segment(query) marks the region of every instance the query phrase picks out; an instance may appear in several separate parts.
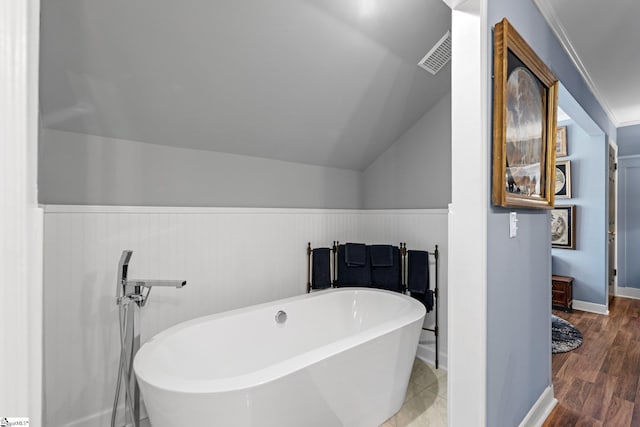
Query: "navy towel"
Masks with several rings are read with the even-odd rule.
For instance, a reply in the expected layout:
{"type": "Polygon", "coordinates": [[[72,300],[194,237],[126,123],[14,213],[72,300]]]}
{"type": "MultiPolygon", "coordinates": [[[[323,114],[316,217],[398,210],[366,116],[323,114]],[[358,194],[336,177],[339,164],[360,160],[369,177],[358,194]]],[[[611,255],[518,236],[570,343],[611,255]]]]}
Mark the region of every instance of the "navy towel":
{"type": "Polygon", "coordinates": [[[374,260],[375,258],[373,252],[374,247],[372,245],[371,250],[371,262],[372,266],[371,271],[371,276],[372,286],[374,287],[398,292],[402,290],[400,251],[398,247],[389,246],[391,262],[389,266],[374,266],[374,260]]]}
{"type": "Polygon", "coordinates": [[[408,290],[413,293],[426,294],[429,287],[429,277],[428,256],[428,252],[422,251],[408,250],[408,276],[407,280],[408,290]]]}
{"type": "Polygon", "coordinates": [[[346,260],[346,245],[339,245],[337,256],[337,274],[336,283],[338,287],[351,286],[370,286],[371,282],[371,270],[368,250],[365,246],[365,261],[363,266],[348,266],[346,260]]]}
{"type": "Polygon", "coordinates": [[[430,290],[427,290],[425,297],[424,303],[426,308],[426,311],[429,312],[433,309],[434,303],[434,291],[430,290]]]}
{"type": "Polygon", "coordinates": [[[394,264],[394,255],[393,251],[394,247],[390,245],[370,245],[371,263],[371,267],[392,267],[394,264]]]}
{"type": "Polygon", "coordinates": [[[330,248],[317,248],[312,251],[312,289],[325,289],[331,286],[330,254],[330,248]]]}
{"type": "Polygon", "coordinates": [[[366,247],[364,244],[354,243],[347,243],[344,249],[346,262],[349,267],[360,266],[364,266],[366,262],[366,247]]]}
{"type": "Polygon", "coordinates": [[[426,311],[428,312],[432,311],[434,303],[434,296],[433,291],[427,289],[426,293],[423,293],[411,292],[410,295],[417,300],[421,302],[425,305],[426,311]]]}

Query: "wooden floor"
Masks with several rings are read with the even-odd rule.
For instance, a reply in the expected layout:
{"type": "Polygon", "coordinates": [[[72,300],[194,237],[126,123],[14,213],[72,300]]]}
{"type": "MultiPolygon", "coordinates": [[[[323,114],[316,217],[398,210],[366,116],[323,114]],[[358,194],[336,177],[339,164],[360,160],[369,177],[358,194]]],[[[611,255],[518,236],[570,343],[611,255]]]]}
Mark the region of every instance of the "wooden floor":
{"type": "Polygon", "coordinates": [[[554,393],[558,400],[558,404],[545,422],[543,427],[556,426],[640,426],[640,301],[624,298],[613,298],[609,306],[610,314],[606,316],[578,311],[570,313],[553,310],[554,314],[571,322],[584,334],[584,340],[582,346],[571,352],[552,355],[552,362],[554,393]]]}

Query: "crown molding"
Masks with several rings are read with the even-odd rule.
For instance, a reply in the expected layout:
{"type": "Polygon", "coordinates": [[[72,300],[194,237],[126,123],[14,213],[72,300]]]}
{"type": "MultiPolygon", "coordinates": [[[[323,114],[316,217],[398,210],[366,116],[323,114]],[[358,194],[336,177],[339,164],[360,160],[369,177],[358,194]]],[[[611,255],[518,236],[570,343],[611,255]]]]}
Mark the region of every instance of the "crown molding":
{"type": "Polygon", "coordinates": [[[616,123],[616,127],[625,127],[629,126],[640,125],[640,119],[636,120],[633,120],[621,122],[617,124],[616,123]]]}

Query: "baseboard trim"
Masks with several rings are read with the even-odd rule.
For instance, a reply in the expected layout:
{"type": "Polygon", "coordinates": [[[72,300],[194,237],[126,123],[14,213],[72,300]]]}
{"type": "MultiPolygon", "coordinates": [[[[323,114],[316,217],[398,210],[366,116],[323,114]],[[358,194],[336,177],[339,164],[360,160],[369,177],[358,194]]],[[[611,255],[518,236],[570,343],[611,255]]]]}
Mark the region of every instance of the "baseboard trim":
{"type": "Polygon", "coordinates": [[[618,286],[614,294],[617,297],[622,297],[634,299],[640,299],[640,289],[637,288],[625,287],[618,286]]]}
{"type": "Polygon", "coordinates": [[[552,384],[545,389],[519,425],[519,427],[541,427],[557,403],[557,399],[555,399],[552,384]]]}
{"type": "MultiPolygon", "coordinates": [[[[426,363],[430,365],[435,366],[435,352],[434,345],[431,344],[427,345],[419,344],[417,350],[416,357],[420,359],[426,363]]],[[[447,371],[447,355],[440,352],[438,364],[438,369],[443,369],[441,370],[447,371]]]]}
{"type": "MultiPolygon", "coordinates": [[[[69,423],[63,425],[62,427],[97,427],[107,425],[109,424],[112,410],[108,409],[73,421],[69,423]]],[[[118,415],[116,419],[116,425],[124,425],[124,406],[118,407],[118,415]]]]}
{"type": "MultiPolygon", "coordinates": [[[[106,409],[106,410],[75,420],[62,426],[63,427],[103,427],[110,424],[112,409],[106,409]]],[[[118,408],[118,412],[116,420],[116,425],[121,426],[125,425],[124,410],[124,405],[120,405],[118,408]]],[[[141,421],[148,418],[143,404],[141,407],[141,421]]]]}
{"type": "Polygon", "coordinates": [[[604,315],[608,315],[609,313],[608,307],[606,305],[576,300],[573,300],[573,309],[604,315]]]}

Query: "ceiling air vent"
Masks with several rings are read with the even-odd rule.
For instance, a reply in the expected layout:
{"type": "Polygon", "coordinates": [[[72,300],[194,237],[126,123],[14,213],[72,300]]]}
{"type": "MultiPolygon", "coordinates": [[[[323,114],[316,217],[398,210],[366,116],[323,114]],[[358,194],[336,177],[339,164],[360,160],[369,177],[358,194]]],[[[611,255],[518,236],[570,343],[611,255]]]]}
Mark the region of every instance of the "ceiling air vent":
{"type": "Polygon", "coordinates": [[[451,34],[449,30],[433,47],[417,65],[434,75],[450,61],[451,57],[451,34]]]}

